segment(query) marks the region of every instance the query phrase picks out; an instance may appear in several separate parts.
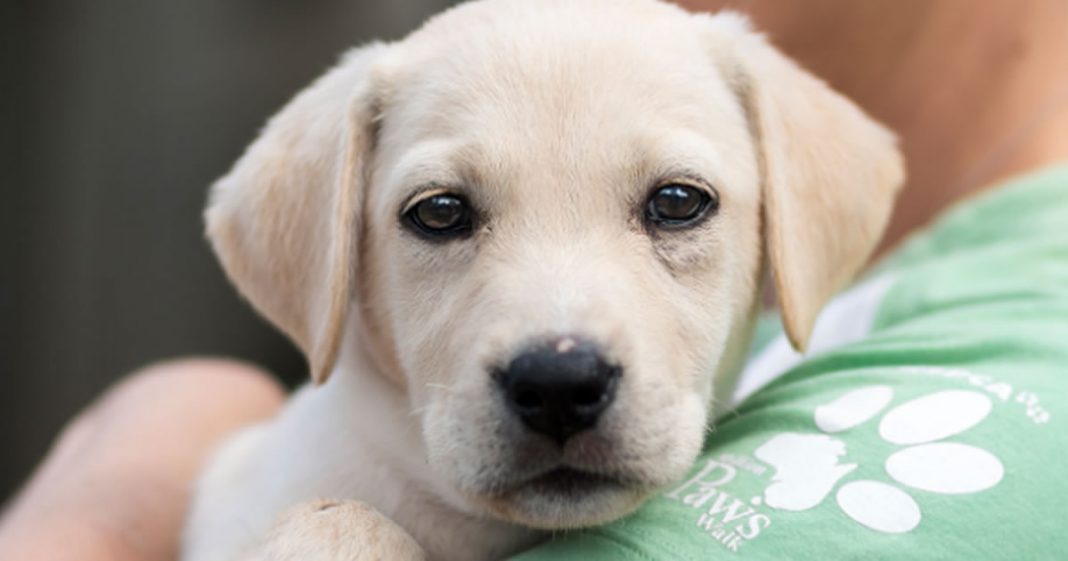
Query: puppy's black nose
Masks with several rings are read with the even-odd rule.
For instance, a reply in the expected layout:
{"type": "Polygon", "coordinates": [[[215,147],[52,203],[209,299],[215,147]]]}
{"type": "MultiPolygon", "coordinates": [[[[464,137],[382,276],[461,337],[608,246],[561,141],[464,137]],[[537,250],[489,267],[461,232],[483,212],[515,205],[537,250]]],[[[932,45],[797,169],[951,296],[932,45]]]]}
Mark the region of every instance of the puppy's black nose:
{"type": "Polygon", "coordinates": [[[570,436],[594,425],[600,415],[613,401],[620,369],[606,361],[596,346],[569,338],[563,338],[546,345],[536,347],[513,358],[506,368],[496,373],[497,382],[502,388],[507,406],[532,430],[550,437],[562,445],[570,436]]]}

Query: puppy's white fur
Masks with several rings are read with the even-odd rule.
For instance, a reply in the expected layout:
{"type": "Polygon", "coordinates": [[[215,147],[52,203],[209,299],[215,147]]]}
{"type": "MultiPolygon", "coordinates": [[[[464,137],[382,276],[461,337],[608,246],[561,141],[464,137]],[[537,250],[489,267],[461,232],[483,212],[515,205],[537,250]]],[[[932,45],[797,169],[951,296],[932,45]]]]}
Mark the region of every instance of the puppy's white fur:
{"type": "Polygon", "coordinates": [[[210,237],[228,275],[248,299],[306,351],[318,387],[301,389],[277,419],[242,433],[223,447],[202,478],[186,534],[184,560],[230,560],[253,552],[280,511],[312,498],[358,499],[373,505],[409,532],[433,559],[496,559],[540,539],[538,530],[596,525],[628,513],[653,492],[684,474],[698,453],[714,399],[730,385],[747,344],[765,261],[771,265],[790,340],[803,347],[819,309],[862,265],[879,237],[903,177],[893,137],[844,99],[779,55],[737,15],[696,16],[654,0],[483,0],[448,10],[402,41],[360,48],[280,111],[232,170],[215,185],[207,216],[210,237]],[[489,374],[532,343],[572,334],[594,341],[624,370],[615,401],[594,426],[561,446],[527,431],[504,407],[489,374]],[[477,210],[478,228],[468,239],[432,244],[403,227],[402,209],[431,189],[461,192],[477,210]],[[658,230],[641,220],[645,199],[655,187],[677,180],[716,190],[719,212],[691,230],[658,230]],[[561,466],[600,475],[607,483],[564,491],[530,481],[561,466]]]}

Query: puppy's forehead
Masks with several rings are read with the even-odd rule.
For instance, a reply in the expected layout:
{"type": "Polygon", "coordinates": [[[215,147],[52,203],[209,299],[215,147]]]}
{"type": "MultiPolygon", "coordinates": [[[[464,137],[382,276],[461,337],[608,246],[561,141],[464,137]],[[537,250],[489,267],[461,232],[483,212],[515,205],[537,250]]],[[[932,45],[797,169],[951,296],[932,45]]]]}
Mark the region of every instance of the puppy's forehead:
{"type": "Polygon", "coordinates": [[[392,66],[390,96],[386,103],[382,145],[406,151],[402,159],[416,168],[429,171],[428,159],[449,155],[453,161],[480,168],[466,171],[495,174],[494,180],[570,177],[579,182],[587,175],[603,177],[606,169],[632,174],[655,173],[650,166],[707,167],[722,150],[715,144],[736,144],[747,135],[743,112],[702,43],[698,26],[691,16],[672,6],[638,0],[608,3],[595,0],[524,2],[493,0],[465,6],[436,20],[401,44],[392,66]],[[700,153],[702,162],[687,161],[700,153]]]}

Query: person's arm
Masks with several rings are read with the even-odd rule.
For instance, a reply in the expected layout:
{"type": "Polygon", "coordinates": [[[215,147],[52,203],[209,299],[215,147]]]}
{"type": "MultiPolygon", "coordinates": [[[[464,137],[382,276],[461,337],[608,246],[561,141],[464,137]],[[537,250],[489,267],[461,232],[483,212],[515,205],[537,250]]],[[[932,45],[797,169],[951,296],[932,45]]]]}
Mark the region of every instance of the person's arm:
{"type": "Polygon", "coordinates": [[[756,29],[765,33],[786,54],[823,79],[898,134],[908,170],[908,179],[881,247],[894,247],[910,232],[925,225],[948,206],[1008,178],[1068,160],[1068,33],[1064,33],[1064,22],[1068,21],[1068,3],[1061,0],[1026,0],[978,3],[967,0],[910,0],[853,2],[838,0],[807,0],[799,3],[776,0],[679,0],[680,4],[694,11],[738,10],[751,16],[756,29]]]}
{"type": "Polygon", "coordinates": [[[114,387],[68,425],[41,466],[0,518],[0,559],[102,561],[141,561],[173,559],[194,480],[202,461],[222,437],[239,427],[273,415],[285,397],[280,387],[261,371],[244,364],[222,360],[192,359],[151,365],[114,387]]]}

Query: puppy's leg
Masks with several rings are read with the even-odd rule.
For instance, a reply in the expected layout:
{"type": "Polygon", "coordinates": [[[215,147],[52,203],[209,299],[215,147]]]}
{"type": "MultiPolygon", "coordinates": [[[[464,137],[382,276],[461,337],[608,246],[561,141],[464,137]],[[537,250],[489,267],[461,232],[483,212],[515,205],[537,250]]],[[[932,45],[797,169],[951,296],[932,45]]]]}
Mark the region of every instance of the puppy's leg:
{"type": "Polygon", "coordinates": [[[426,555],[416,542],[400,527],[369,505],[355,501],[319,500],[301,504],[284,512],[257,551],[242,561],[426,561],[426,555]]]}

